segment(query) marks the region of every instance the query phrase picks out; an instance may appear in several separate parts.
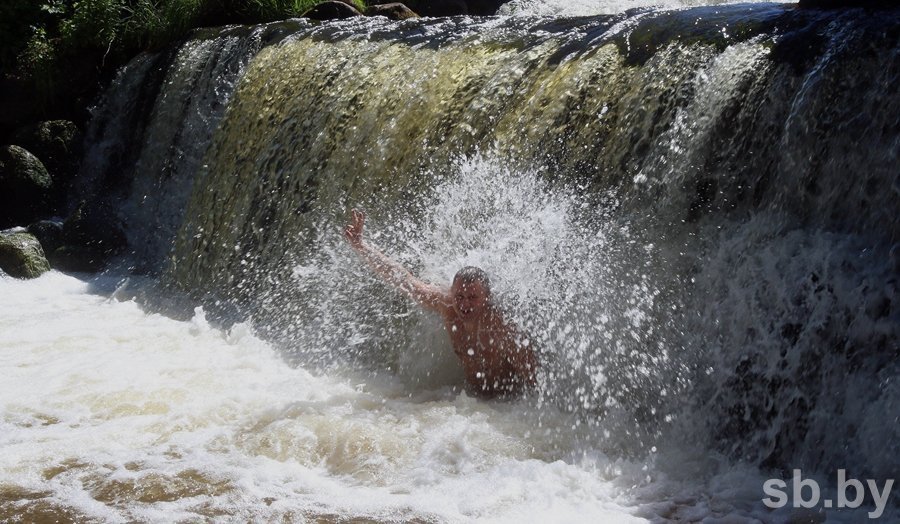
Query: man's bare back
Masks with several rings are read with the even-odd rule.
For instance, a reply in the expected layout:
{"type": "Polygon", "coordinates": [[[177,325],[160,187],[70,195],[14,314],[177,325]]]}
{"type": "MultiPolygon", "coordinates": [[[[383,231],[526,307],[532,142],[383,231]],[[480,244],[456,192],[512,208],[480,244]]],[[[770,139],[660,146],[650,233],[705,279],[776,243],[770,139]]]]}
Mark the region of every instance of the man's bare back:
{"type": "Polygon", "coordinates": [[[418,279],[407,270],[372,246],[365,244],[362,238],[365,215],[354,208],[351,223],[345,229],[345,235],[351,245],[377,274],[389,283],[404,291],[426,308],[439,314],[442,318],[455,353],[461,361],[469,392],[482,397],[490,397],[516,395],[535,384],[536,358],[526,339],[515,331],[491,301],[490,283],[485,272],[473,267],[467,267],[457,273],[450,288],[433,285],[418,279]]]}

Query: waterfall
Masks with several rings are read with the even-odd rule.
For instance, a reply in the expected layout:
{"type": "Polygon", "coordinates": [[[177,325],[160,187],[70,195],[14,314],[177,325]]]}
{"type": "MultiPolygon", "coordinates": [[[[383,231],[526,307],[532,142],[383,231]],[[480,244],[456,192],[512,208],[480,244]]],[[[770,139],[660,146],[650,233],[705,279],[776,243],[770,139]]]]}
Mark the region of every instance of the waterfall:
{"type": "Polygon", "coordinates": [[[210,142],[230,100],[237,80],[250,60],[264,44],[280,39],[281,27],[260,26],[255,28],[232,27],[221,30],[198,31],[194,38],[162,54],[142,54],[122,69],[104,99],[95,107],[87,141],[89,146],[82,172],[82,198],[89,199],[100,193],[116,209],[133,252],[132,261],[140,272],[158,272],[163,268],[181,222],[199,168],[210,142]]]}
{"type": "MultiPolygon", "coordinates": [[[[134,139],[143,145],[116,174],[133,180],[118,201],[137,258],[169,284],[215,305],[236,304],[293,363],[327,368],[338,363],[392,373],[411,388],[434,387],[460,379],[435,321],[366,275],[339,236],[350,206],[367,208],[371,239],[427,279],[446,283],[461,265],[478,264],[488,271],[514,321],[535,336],[542,361],[540,400],[576,414],[584,439],[626,454],[643,453],[673,435],[760,465],[827,471],[852,464],[856,475],[888,476],[898,470],[900,313],[897,307],[900,116],[900,27],[896,12],[802,11],[780,4],[748,4],[551,19],[531,16],[410,20],[398,24],[373,18],[324,24],[294,21],[187,42],[172,53],[149,120],[134,139]]],[[[110,91],[107,112],[118,90],[143,90],[145,83],[129,76],[110,91]]],[[[128,68],[141,69],[150,58],[140,57],[128,68]]]]}

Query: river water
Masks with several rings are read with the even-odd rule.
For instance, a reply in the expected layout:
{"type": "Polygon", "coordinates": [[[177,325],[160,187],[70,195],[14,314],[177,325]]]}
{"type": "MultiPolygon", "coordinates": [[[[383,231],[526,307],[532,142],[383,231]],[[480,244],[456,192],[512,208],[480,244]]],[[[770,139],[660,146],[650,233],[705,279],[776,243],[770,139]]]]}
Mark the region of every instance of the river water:
{"type": "MultiPolygon", "coordinates": [[[[123,280],[107,277],[87,279],[51,272],[34,281],[0,280],[4,300],[0,317],[2,432],[0,519],[5,521],[164,522],[205,520],[272,522],[278,520],[335,522],[352,521],[463,522],[478,519],[501,522],[641,522],[658,518],[696,520],[707,517],[774,518],[759,500],[762,473],[705,453],[661,449],[642,459],[618,459],[593,446],[575,416],[525,400],[510,403],[477,401],[452,387],[412,389],[390,376],[362,376],[351,369],[323,375],[288,365],[276,349],[258,338],[245,323],[224,330],[211,327],[200,307],[188,321],[150,312],[122,292],[123,280]]],[[[130,283],[132,292],[150,283],[130,283]]]]}
{"type": "MultiPolygon", "coordinates": [[[[317,296],[324,323],[290,320],[263,340],[250,322],[216,322],[189,297],[160,288],[158,280],[113,270],[102,276],[49,273],[32,282],[0,278],[0,317],[2,436],[0,519],[9,521],[148,522],[200,521],[431,522],[666,522],[671,521],[786,522],[818,518],[816,511],[787,507],[774,511],[762,505],[761,486],[772,473],[709,448],[704,433],[705,417],[685,410],[678,384],[665,383],[675,403],[653,402],[677,421],[661,432],[647,419],[635,420],[632,409],[647,402],[634,385],[656,388],[646,368],[677,378],[675,358],[632,362],[591,358],[591,348],[573,345],[574,336],[616,339],[624,333],[647,344],[647,319],[656,293],[643,281],[619,289],[629,274],[610,270],[650,254],[646,245],[628,251],[635,238],[620,228],[585,231],[571,220],[582,207],[572,192],[551,189],[536,176],[511,172],[479,159],[460,166],[461,173],[438,185],[432,198],[422,197],[432,212],[427,232],[416,236],[401,212],[389,227],[370,224],[371,236],[384,241],[392,235],[407,239],[408,250],[425,263],[424,275],[438,282],[464,263],[493,267],[499,296],[517,300],[513,318],[531,329],[545,349],[539,394],[513,401],[482,401],[465,395],[459,368],[436,320],[405,305],[365,273],[335,232],[316,258],[294,267],[295,284],[306,296],[317,296]],[[562,269],[563,275],[547,277],[546,268],[562,269]],[[590,300],[567,286],[589,290],[590,300]],[[319,296],[313,289],[324,285],[331,292],[319,296]],[[626,326],[615,325],[620,314],[629,320],[626,326]],[[467,212],[478,205],[480,217],[467,212]],[[458,247],[470,246],[459,259],[458,247]]],[[[870,508],[830,513],[830,522],[857,522],[870,508]]]]}
{"type": "MultiPolygon", "coordinates": [[[[504,404],[481,402],[447,388],[410,394],[394,383],[343,375],[326,377],[288,366],[275,350],[241,323],[226,331],[210,327],[199,307],[191,319],[183,322],[145,311],[133,301],[119,301],[110,290],[115,280],[86,281],[53,272],[32,283],[3,278],[3,392],[3,518],[48,519],[61,516],[110,522],[179,520],[207,516],[266,521],[284,518],[370,518],[388,520],[457,521],[484,516],[509,521],[533,518],[639,521],[640,510],[626,493],[650,480],[643,464],[613,461],[596,451],[572,449],[564,435],[533,425],[528,402],[504,404]]],[[[560,413],[557,424],[570,425],[574,420],[560,413]]]]}

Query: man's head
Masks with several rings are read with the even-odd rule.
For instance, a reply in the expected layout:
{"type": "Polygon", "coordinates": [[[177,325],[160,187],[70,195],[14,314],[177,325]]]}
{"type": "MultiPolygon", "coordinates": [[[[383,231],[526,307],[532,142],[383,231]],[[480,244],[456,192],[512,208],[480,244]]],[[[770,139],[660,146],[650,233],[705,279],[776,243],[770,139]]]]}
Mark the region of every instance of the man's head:
{"type": "Polygon", "coordinates": [[[478,318],[489,304],[491,296],[490,281],[486,273],[478,267],[467,266],[457,272],[452,282],[451,293],[454,298],[454,307],[458,315],[464,320],[478,318]]]}

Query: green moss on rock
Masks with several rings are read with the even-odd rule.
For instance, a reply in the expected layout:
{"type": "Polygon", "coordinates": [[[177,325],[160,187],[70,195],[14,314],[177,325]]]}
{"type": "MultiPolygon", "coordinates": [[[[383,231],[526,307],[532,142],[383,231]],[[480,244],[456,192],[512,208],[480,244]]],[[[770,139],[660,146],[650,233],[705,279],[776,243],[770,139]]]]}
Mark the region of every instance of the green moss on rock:
{"type": "Polygon", "coordinates": [[[52,199],[52,180],[46,169],[37,157],[19,146],[9,145],[0,147],[0,228],[27,224],[47,214],[49,205],[52,199]]]}
{"type": "Polygon", "coordinates": [[[22,232],[0,234],[0,269],[11,276],[26,279],[35,278],[51,269],[39,241],[32,234],[22,232]]]}
{"type": "Polygon", "coordinates": [[[35,155],[44,165],[50,173],[55,182],[60,178],[70,178],[77,173],[82,146],[82,134],[74,122],[66,120],[50,120],[35,123],[20,129],[13,135],[12,142],[26,149],[35,155]]]}

